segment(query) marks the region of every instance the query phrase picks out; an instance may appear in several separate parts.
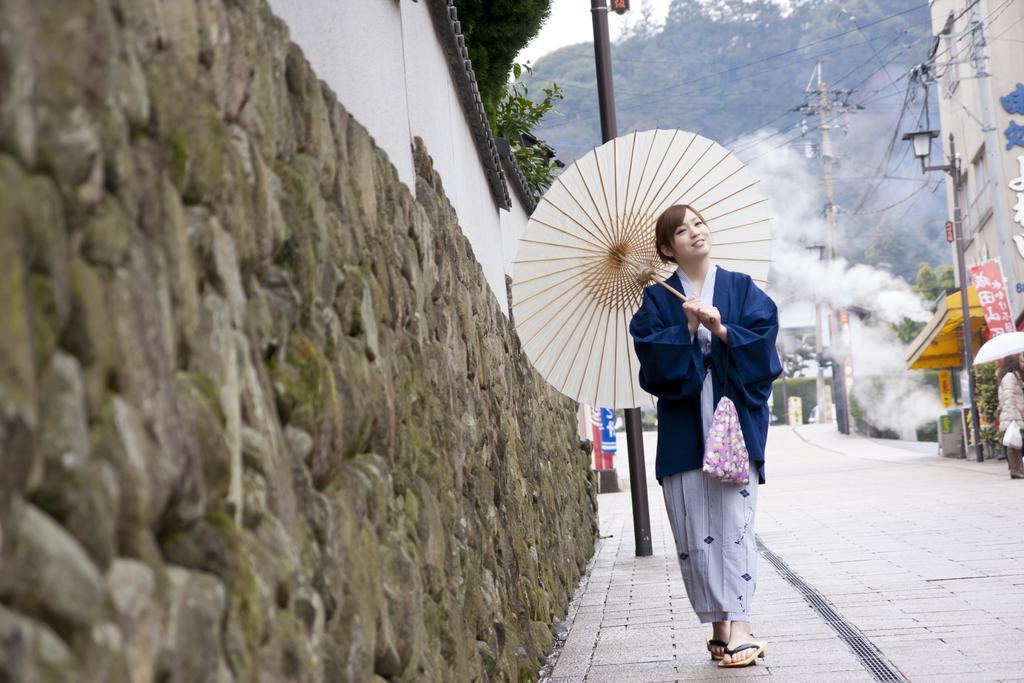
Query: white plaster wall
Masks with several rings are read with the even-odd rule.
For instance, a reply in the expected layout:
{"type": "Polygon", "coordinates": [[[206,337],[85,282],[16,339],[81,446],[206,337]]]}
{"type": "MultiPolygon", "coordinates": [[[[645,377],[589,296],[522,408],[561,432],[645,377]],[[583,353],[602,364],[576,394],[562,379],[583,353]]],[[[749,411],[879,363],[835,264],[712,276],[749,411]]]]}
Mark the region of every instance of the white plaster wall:
{"type": "Polygon", "coordinates": [[[518,245],[518,240],[524,232],[529,217],[523,204],[516,193],[510,189],[511,201],[511,210],[501,212],[501,234],[503,247],[504,271],[510,276],[514,277],[514,261],[517,255],[518,245]]]}
{"type": "Polygon", "coordinates": [[[292,40],[301,47],[317,75],[332,88],[345,108],[365,126],[396,167],[401,181],[415,193],[415,175],[411,150],[414,136],[422,138],[476,257],[503,312],[508,313],[505,280],[514,259],[515,243],[528,218],[520,205],[509,212],[496,207],[466,116],[462,109],[442,46],[439,42],[426,3],[381,0],[269,0],[273,11],[289,25],[292,40]]]}
{"type": "Polygon", "coordinates": [[[400,5],[392,0],[372,0],[368,2],[349,0],[269,0],[271,8],[289,27],[292,41],[299,45],[318,77],[330,86],[346,109],[363,125],[388,155],[402,182],[411,188],[415,186],[405,82],[405,69],[402,51],[402,29],[400,5]]]}
{"type": "Polygon", "coordinates": [[[402,2],[401,7],[411,130],[414,135],[422,138],[442,179],[445,191],[456,211],[461,226],[503,311],[507,312],[504,259],[501,226],[503,212],[495,206],[471,130],[461,105],[442,46],[438,42],[426,2],[402,2]]]}

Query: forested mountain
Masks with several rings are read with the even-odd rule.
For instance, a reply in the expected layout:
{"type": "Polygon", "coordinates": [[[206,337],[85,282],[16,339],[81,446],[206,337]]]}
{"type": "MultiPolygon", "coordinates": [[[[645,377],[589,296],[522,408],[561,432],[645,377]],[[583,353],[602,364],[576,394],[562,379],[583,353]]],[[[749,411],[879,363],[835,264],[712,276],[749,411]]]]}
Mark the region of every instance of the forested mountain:
{"type": "MultiPolygon", "coordinates": [[[[835,116],[830,129],[836,158],[836,197],[845,238],[839,250],[850,260],[883,265],[912,282],[920,260],[935,264],[948,262],[949,250],[941,236],[945,212],[944,188],[939,174],[922,175],[899,135],[928,122],[937,128],[934,85],[929,106],[921,83],[908,77],[911,66],[927,60],[932,41],[928,4],[923,0],[828,0],[778,3],[767,0],[673,0],[663,27],[644,19],[641,0],[634,0],[629,29],[612,49],[618,133],[655,128],[677,128],[698,131],[731,147],[745,160],[786,153],[811,176],[820,177],[820,120],[795,110],[815,97],[806,93],[818,59],[823,60],[823,74],[836,102],[848,111],[835,116]]],[[[531,90],[553,80],[563,88],[565,98],[545,121],[538,133],[567,164],[600,142],[593,46],[588,43],[565,47],[537,61],[530,82],[531,90]]],[[[821,193],[820,182],[805,191],[821,193]]],[[[581,12],[581,21],[589,21],[589,13],[581,12]]],[[[610,14],[611,22],[624,19],[610,14]]]]}

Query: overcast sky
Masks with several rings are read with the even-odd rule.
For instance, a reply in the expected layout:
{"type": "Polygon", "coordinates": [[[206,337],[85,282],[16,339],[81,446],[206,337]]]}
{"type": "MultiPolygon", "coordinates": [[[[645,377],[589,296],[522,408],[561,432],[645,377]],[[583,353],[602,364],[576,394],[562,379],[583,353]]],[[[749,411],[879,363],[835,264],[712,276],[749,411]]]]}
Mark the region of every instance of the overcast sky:
{"type": "MultiPolygon", "coordinates": [[[[593,32],[590,5],[590,0],[553,0],[550,15],[540,32],[519,54],[516,61],[522,63],[528,61],[535,62],[541,57],[561,47],[582,42],[593,42],[593,32]]],[[[649,4],[653,11],[652,18],[658,23],[662,23],[667,13],[670,0],[632,0],[630,14],[638,15],[644,4],[649,4]]],[[[625,22],[629,20],[629,15],[621,16],[611,13],[609,17],[609,30],[612,41],[616,40],[625,22]]]]}

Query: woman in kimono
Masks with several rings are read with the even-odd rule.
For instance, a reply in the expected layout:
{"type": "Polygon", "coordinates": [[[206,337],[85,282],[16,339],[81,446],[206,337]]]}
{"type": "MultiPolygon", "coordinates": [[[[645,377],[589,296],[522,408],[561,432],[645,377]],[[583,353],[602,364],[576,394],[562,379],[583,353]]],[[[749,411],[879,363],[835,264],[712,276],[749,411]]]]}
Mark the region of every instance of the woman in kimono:
{"type": "Polygon", "coordinates": [[[646,287],[641,307],[631,320],[630,331],[640,363],[639,384],[658,399],[658,442],[655,474],[661,484],[687,596],[701,622],[714,625],[706,646],[720,666],[747,666],[765,655],[767,643],[753,639],[749,611],[756,584],[756,547],[753,527],[758,485],[765,482],[764,455],[769,418],[768,401],[773,380],[783,371],[775,347],[778,330],[777,306],[746,274],[725,270],[711,262],[711,233],[697,209],[678,204],[667,209],[656,222],[655,247],[663,262],[678,266],[666,283],[690,298],[685,304],[660,286],[646,287]],[[705,475],[702,470],[704,442],[717,403],[724,393],[735,403],[750,459],[750,485],[738,486],[705,475]]]}

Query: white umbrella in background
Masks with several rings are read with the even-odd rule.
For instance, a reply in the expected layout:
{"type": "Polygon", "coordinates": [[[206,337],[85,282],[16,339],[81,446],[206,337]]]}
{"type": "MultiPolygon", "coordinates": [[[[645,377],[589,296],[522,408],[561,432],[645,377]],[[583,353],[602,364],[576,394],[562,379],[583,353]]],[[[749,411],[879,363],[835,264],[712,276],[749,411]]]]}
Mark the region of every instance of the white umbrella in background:
{"type": "Polygon", "coordinates": [[[639,365],[627,327],[640,304],[644,287],[670,276],[674,269],[665,267],[655,256],[654,223],[662,211],[675,204],[690,204],[700,212],[710,229],[713,261],[726,268],[748,274],[763,286],[770,266],[771,235],[769,206],[744,164],[727,149],[697,134],[674,129],[630,133],[608,142],[580,158],[561,173],[535,209],[519,243],[511,298],[517,331],[530,360],[547,381],[564,394],[580,402],[612,408],[632,408],[652,402],[638,384],[639,365]]]}
{"type": "Polygon", "coordinates": [[[1024,353],[1024,332],[1013,332],[999,335],[984,343],[980,348],[974,360],[975,364],[991,362],[1015,354],[1024,353]]]}

